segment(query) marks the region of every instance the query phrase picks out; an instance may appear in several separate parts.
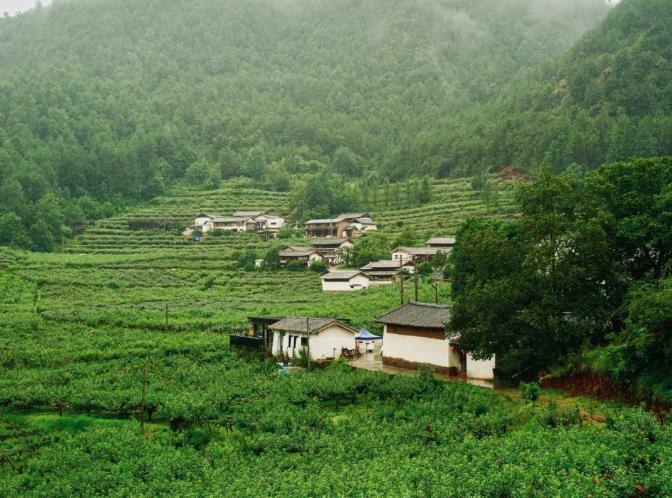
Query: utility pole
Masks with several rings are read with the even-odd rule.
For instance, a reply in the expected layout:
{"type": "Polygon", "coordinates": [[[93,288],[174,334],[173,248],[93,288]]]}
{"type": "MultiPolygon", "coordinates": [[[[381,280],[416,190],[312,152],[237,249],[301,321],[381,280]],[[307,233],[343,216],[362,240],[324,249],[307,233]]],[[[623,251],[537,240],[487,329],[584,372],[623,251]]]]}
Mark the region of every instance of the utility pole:
{"type": "Polygon", "coordinates": [[[419,294],[419,276],[417,273],[417,268],[416,270],[416,274],[414,278],[415,282],[415,302],[419,302],[419,298],[418,300],[419,294]]]}
{"type": "Polygon", "coordinates": [[[311,362],[310,341],[310,331],[309,322],[310,318],[306,316],[306,320],[307,342],[307,369],[310,370],[311,362]]]}
{"type": "Polygon", "coordinates": [[[140,428],[144,433],[144,422],[146,406],[146,396],[148,380],[147,378],[148,368],[148,356],[146,352],[144,359],[142,374],[142,388],[141,395],[140,418],[140,428]]]}
{"type": "Polygon", "coordinates": [[[435,304],[437,304],[437,306],[439,302],[438,295],[438,282],[435,282],[433,286],[435,291],[435,304]]]}

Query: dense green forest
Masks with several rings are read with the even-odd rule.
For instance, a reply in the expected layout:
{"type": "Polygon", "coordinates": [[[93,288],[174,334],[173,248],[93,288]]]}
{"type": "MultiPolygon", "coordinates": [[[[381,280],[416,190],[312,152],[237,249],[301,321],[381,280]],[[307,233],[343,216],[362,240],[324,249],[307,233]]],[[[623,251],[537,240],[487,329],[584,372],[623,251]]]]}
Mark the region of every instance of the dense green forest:
{"type": "Polygon", "coordinates": [[[467,172],[511,164],[521,169],[535,171],[541,164],[560,172],[573,163],[584,168],[594,168],[606,163],[637,157],[647,157],[672,154],[672,29],[672,4],[667,0],[623,0],[596,29],[588,33],[570,50],[561,57],[541,67],[529,78],[517,81],[496,101],[475,107],[457,116],[451,116],[437,124],[433,137],[425,142],[409,141],[410,154],[419,166],[428,157],[446,157],[446,162],[439,173],[467,172]]]}
{"type": "MultiPolygon", "coordinates": [[[[0,243],[49,250],[88,220],[104,217],[125,203],[151,198],[182,178],[194,186],[216,187],[224,178],[246,175],[267,188],[288,191],[294,184],[299,195],[313,185],[341,185],[344,177],[375,185],[383,178],[394,180],[410,176],[452,174],[445,168],[456,155],[453,150],[433,150],[428,147],[444,119],[501,96],[511,84],[567,49],[609,11],[602,0],[477,0],[311,1],[121,0],[55,0],[54,5],[0,20],[0,205],[0,243]],[[46,204],[55,219],[43,219],[46,204]]],[[[462,163],[462,171],[479,169],[483,162],[462,163]]],[[[306,213],[349,207],[334,203],[306,213]]]]}

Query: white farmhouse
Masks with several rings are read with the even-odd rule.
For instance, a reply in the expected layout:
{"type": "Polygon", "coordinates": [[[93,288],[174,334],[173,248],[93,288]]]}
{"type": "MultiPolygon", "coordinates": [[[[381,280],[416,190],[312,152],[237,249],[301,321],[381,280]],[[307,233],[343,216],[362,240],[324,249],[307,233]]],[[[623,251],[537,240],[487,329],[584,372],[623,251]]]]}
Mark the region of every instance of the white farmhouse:
{"type": "Polygon", "coordinates": [[[272,354],[286,356],[291,358],[298,357],[301,350],[310,351],[310,356],[312,360],[336,359],[340,357],[343,349],[351,350],[355,348],[355,336],[357,331],[337,320],[325,318],[289,317],[281,320],[269,326],[269,330],[273,332],[272,354]]]}
{"type": "Polygon", "coordinates": [[[462,374],[475,379],[490,379],[494,378],[495,359],[482,361],[473,359],[472,355],[460,351],[456,345],[446,338],[445,325],[450,319],[450,309],[445,306],[411,302],[377,319],[378,323],[384,323],[383,348],[383,363],[387,365],[415,369],[428,364],[439,372],[449,374],[462,374]]]}
{"type": "Polygon", "coordinates": [[[206,233],[214,228],[212,221],[217,216],[206,213],[201,213],[196,216],[192,230],[195,229],[199,230],[202,233],[206,233]]]}
{"type": "Polygon", "coordinates": [[[342,292],[362,290],[368,288],[370,283],[369,278],[363,273],[359,271],[333,271],[322,275],[322,290],[325,292],[342,292]]]}
{"type": "Polygon", "coordinates": [[[296,261],[303,266],[309,266],[314,262],[323,260],[323,258],[316,249],[310,246],[288,246],[279,252],[280,263],[282,266],[286,265],[292,261],[296,261]]]}

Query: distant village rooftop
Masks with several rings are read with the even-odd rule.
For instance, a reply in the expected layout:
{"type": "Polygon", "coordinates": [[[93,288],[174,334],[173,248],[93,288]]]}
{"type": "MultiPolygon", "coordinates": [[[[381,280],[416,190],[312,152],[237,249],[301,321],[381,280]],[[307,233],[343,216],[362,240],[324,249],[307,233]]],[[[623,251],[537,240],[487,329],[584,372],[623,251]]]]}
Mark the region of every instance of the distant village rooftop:
{"type": "Polygon", "coordinates": [[[375,270],[394,269],[398,270],[405,266],[413,267],[412,263],[403,263],[398,260],[382,260],[380,261],[371,262],[365,266],[360,269],[365,270],[375,270]]]}
{"type": "Polygon", "coordinates": [[[447,236],[443,237],[435,237],[431,238],[427,241],[427,245],[432,246],[452,246],[456,243],[456,238],[451,236],[447,236]]]}

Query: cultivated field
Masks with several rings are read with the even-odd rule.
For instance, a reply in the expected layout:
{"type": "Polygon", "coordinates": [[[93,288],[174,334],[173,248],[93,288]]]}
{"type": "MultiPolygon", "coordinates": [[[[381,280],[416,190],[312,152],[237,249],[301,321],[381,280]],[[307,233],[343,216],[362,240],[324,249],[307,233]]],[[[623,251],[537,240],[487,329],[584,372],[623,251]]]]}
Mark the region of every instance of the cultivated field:
{"type": "MultiPolygon", "coordinates": [[[[322,294],[318,275],[311,272],[245,272],[237,269],[234,252],[254,248],[263,253],[271,244],[252,234],[213,237],[200,244],[183,239],[178,232],[130,230],[128,219],[159,219],[188,224],[197,211],[227,212],[250,208],[271,209],[289,217],[287,195],[233,186],[210,192],[177,192],[97,225],[59,254],[34,254],[0,250],[0,496],[486,496],[628,496],[644,492],[651,496],[672,494],[672,433],[647,413],[588,401],[559,399],[557,404],[535,406],[466,384],[445,384],[428,375],[409,377],[350,370],[345,364],[286,377],[277,374],[273,362],[229,352],[228,333],[244,328],[249,314],[333,316],[375,329],[374,318],[399,304],[398,290],[392,286],[343,295],[322,294]]],[[[463,181],[436,183],[432,202],[425,206],[373,206],[373,214],[390,235],[413,222],[424,235],[453,232],[464,219],[474,215],[515,216],[511,188],[503,187],[497,206],[490,206],[463,181]]],[[[434,290],[423,283],[419,300],[434,301],[434,290]]],[[[449,287],[440,288],[440,301],[448,302],[449,287]]]]}

